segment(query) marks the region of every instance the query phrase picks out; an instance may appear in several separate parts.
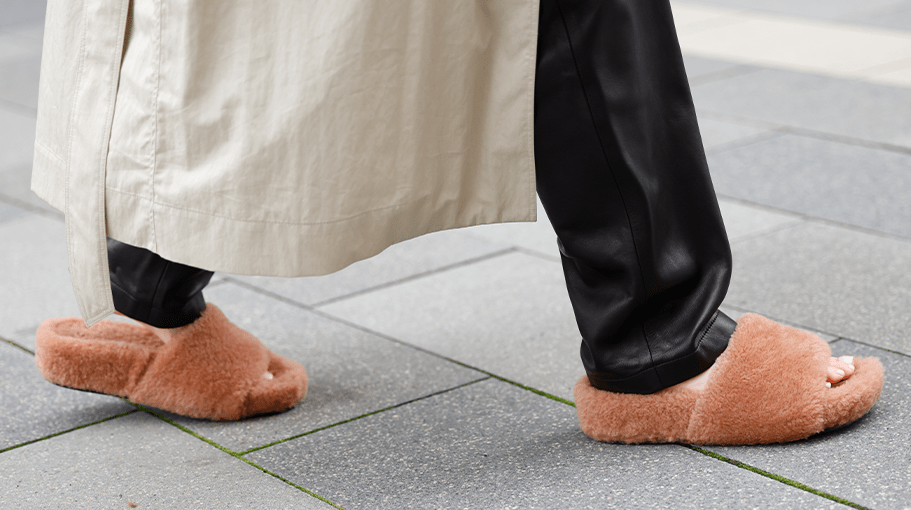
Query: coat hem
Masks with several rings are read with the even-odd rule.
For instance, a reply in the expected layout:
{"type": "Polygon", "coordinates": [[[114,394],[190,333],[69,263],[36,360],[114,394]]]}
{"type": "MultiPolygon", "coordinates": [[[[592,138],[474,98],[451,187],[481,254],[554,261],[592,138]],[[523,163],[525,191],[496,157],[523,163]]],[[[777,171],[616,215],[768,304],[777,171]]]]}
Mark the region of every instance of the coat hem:
{"type": "MultiPolygon", "coordinates": [[[[108,236],[121,242],[151,250],[168,260],[212,271],[244,275],[293,277],[325,275],[342,269],[356,262],[372,257],[394,244],[437,231],[483,224],[535,220],[536,208],[519,207],[493,215],[481,215],[473,217],[458,217],[459,204],[453,203],[441,207],[427,199],[412,202],[330,222],[302,224],[246,220],[242,221],[158,203],[151,204],[156,220],[156,246],[152,247],[146,227],[124,215],[108,214],[108,236]],[[381,233],[352,239],[351,231],[381,233]]],[[[108,208],[112,211],[138,211],[149,207],[149,199],[108,188],[108,208]]]]}

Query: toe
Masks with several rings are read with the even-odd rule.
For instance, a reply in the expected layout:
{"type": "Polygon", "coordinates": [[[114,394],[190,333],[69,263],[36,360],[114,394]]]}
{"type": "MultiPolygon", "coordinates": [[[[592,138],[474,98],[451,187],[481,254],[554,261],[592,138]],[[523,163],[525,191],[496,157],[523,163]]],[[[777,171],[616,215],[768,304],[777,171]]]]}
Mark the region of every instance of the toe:
{"type": "Polygon", "coordinates": [[[842,356],[838,358],[839,364],[838,366],[846,373],[846,377],[850,377],[855,371],[854,360],[853,356],[842,356]]]}
{"type": "Polygon", "coordinates": [[[840,358],[831,357],[827,372],[827,381],[831,383],[837,383],[851,376],[856,371],[853,362],[853,357],[848,356],[844,356],[840,358]]]}
{"type": "Polygon", "coordinates": [[[835,383],[839,382],[844,378],[846,374],[844,371],[831,363],[827,369],[827,381],[831,383],[835,383]]]}

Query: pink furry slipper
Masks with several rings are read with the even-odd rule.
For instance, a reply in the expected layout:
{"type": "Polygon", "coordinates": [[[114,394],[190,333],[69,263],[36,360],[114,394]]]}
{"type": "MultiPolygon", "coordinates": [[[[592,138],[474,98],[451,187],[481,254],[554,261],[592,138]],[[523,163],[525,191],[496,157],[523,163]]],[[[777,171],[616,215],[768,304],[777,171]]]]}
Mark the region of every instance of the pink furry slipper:
{"type": "Polygon", "coordinates": [[[830,388],[826,387],[826,372],[831,354],[828,344],[814,334],[779,324],[755,314],[745,314],[739,321],[728,347],[718,359],[705,388],[701,391],[684,388],[670,388],[651,395],[621,394],[599,390],[591,386],[587,377],[583,376],[574,388],[578,417],[582,430],[595,440],[626,443],[669,442],[724,445],[762,444],[800,440],[827,429],[853,422],[870,410],[880,396],[884,376],[883,367],[876,358],[854,358],[855,374],[830,388]]]}
{"type": "Polygon", "coordinates": [[[129,398],[133,401],[190,417],[218,420],[236,420],[259,414],[283,411],[293,407],[306,396],[308,375],[300,364],[271,352],[254,336],[231,323],[217,307],[209,303],[202,316],[166,344],[144,326],[104,320],[90,329],[78,318],[49,319],[38,328],[36,342],[36,363],[40,372],[48,381],[66,387],[129,398]]]}

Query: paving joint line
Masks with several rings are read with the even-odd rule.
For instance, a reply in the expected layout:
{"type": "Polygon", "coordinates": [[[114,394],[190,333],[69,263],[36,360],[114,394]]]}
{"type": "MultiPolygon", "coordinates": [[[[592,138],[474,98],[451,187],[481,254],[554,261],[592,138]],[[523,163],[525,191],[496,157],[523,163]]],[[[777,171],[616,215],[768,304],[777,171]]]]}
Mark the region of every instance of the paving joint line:
{"type": "Polygon", "coordinates": [[[692,445],[681,445],[697,452],[720,461],[733,465],[740,468],[804,491],[847,506],[861,510],[872,510],[867,507],[857,504],[834,495],[814,488],[799,482],[735,460],[707,449],[692,445]]]}
{"type": "MultiPolygon", "coordinates": [[[[800,328],[815,333],[834,337],[834,340],[826,343],[831,343],[841,339],[848,339],[841,335],[814,327],[809,326],[790,320],[780,318],[776,316],[767,316],[765,317],[790,326],[800,328]]],[[[757,312],[737,305],[733,305],[726,303],[722,303],[722,307],[727,308],[731,308],[744,313],[759,313],[757,312]]]]}
{"type": "MultiPolygon", "coordinates": [[[[517,253],[521,253],[530,256],[549,261],[556,262],[562,262],[562,261],[558,254],[557,256],[551,255],[546,254],[533,249],[528,248],[519,246],[514,246],[517,253]]],[[[559,249],[558,246],[555,246],[557,252],[559,253],[559,249]]]]}
{"type": "Polygon", "coordinates": [[[782,136],[784,134],[774,129],[767,129],[758,133],[733,140],[709,147],[704,148],[706,156],[714,155],[741,148],[758,143],[774,139],[782,136]]]}
{"type": "MultiPolygon", "coordinates": [[[[841,340],[845,340],[866,346],[875,349],[888,352],[911,359],[911,354],[909,354],[884,347],[851,337],[842,335],[789,320],[776,317],[768,317],[786,325],[793,326],[799,328],[804,329],[813,333],[819,333],[836,338],[826,343],[833,344],[841,340]]],[[[733,308],[739,312],[748,313],[756,313],[755,311],[747,309],[741,306],[733,305],[722,303],[721,306],[725,308],[733,308]]]]}
{"type": "Polygon", "coordinates": [[[890,152],[898,153],[906,155],[911,155],[911,147],[885,142],[879,142],[860,138],[821,131],[784,124],[775,130],[784,134],[790,134],[855,146],[890,152]]]}
{"type": "Polygon", "coordinates": [[[0,202],[3,202],[9,205],[26,211],[35,214],[51,219],[63,222],[64,218],[63,214],[58,212],[48,210],[44,208],[32,204],[12,196],[0,192],[0,202]]]}
{"type": "MultiPolygon", "coordinates": [[[[690,87],[695,87],[753,73],[763,70],[765,68],[747,64],[731,63],[730,67],[716,71],[702,74],[691,78],[687,77],[690,87]]],[[[698,58],[703,58],[696,55],[689,55],[698,58]]]]}
{"type": "Polygon", "coordinates": [[[907,243],[911,243],[911,237],[881,231],[870,228],[799,212],[746,199],[720,193],[716,193],[716,197],[726,200],[760,208],[773,212],[791,215],[796,215],[805,218],[808,222],[816,223],[848,230],[885,239],[907,243]]]}
{"type": "Polygon", "coordinates": [[[730,239],[730,245],[738,244],[744,242],[757,239],[762,237],[798,227],[799,226],[805,224],[811,220],[804,218],[796,218],[790,221],[771,227],[735,238],[730,239]]]}
{"type": "Polygon", "coordinates": [[[457,360],[415,345],[409,343],[396,338],[327,313],[320,310],[312,310],[310,311],[325,318],[379,337],[398,344],[441,359],[460,366],[485,374],[491,377],[557,401],[575,407],[575,404],[565,399],[531,387],[523,385],[519,383],[485,370],[457,360]]]}
{"type": "MultiPolygon", "coordinates": [[[[865,341],[809,326],[789,320],[778,318],[779,317],[767,317],[779,322],[815,333],[823,334],[834,338],[833,340],[826,342],[830,345],[842,340],[860,344],[875,349],[884,351],[905,357],[911,357],[911,354],[884,347],[865,341]]],[[[739,306],[723,303],[721,307],[734,309],[741,312],[748,313],[755,313],[757,312],[739,306]]]]}
{"type": "Polygon", "coordinates": [[[230,278],[226,279],[252,291],[275,299],[290,305],[303,309],[321,317],[403,346],[481,373],[494,378],[559,402],[575,407],[574,403],[562,398],[497,375],[493,373],[415,345],[409,343],[388,335],[330,314],[323,311],[242,281],[237,281],[230,278]]]}
{"type": "Polygon", "coordinates": [[[888,352],[897,355],[911,358],[911,354],[906,353],[883,347],[864,341],[855,339],[850,337],[841,336],[829,343],[833,343],[840,340],[848,341],[866,346],[872,348],[888,352]]]}
{"type": "Polygon", "coordinates": [[[479,369],[475,369],[489,374],[491,378],[493,378],[539,395],[575,408],[576,404],[568,400],[528,386],[522,384],[479,369]]]}
{"type": "Polygon", "coordinates": [[[287,442],[328,429],[400,407],[463,388],[467,386],[491,379],[491,377],[485,377],[464,383],[429,394],[396,404],[335,423],[321,427],[263,445],[252,448],[238,453],[238,455],[245,455],[287,442]]]}
{"type": "Polygon", "coordinates": [[[903,154],[911,156],[911,147],[885,142],[881,142],[845,135],[796,126],[788,124],[778,123],[705,109],[697,109],[697,117],[702,116],[714,120],[744,125],[778,132],[784,134],[790,134],[850,145],[903,154]]]}
{"type": "Polygon", "coordinates": [[[11,340],[10,340],[0,337],[0,341],[4,342],[11,345],[12,346],[20,349],[33,356],[35,355],[35,353],[27,348],[11,340]]]}
{"type": "Polygon", "coordinates": [[[0,110],[4,110],[10,113],[28,117],[33,119],[37,119],[37,108],[33,108],[19,103],[2,98],[0,98],[0,110]]]}
{"type": "Polygon", "coordinates": [[[487,375],[491,375],[489,372],[479,369],[429,350],[425,348],[414,345],[391,336],[328,313],[322,310],[313,308],[310,306],[242,281],[229,280],[233,283],[265,296],[272,298],[289,305],[302,309],[320,317],[389,341],[394,343],[452,363],[483,373],[487,375]]]}
{"type": "Polygon", "coordinates": [[[147,407],[141,404],[131,403],[135,406],[145,412],[163,421],[225,453],[248,464],[249,465],[299,490],[340,510],[345,510],[343,507],[333,502],[318,494],[288,480],[275,473],[272,472],[250,460],[243,457],[237,452],[221,445],[201,435],[147,407]]]}
{"type": "Polygon", "coordinates": [[[395,280],[352,292],[347,294],[331,298],[309,305],[314,308],[323,306],[376,291],[444,272],[502,256],[512,253],[516,251],[515,246],[492,252],[486,254],[439,267],[426,271],[414,274],[395,280]]]}
{"type": "Polygon", "coordinates": [[[223,281],[235,284],[255,292],[275,299],[287,304],[313,312],[334,320],[334,316],[323,315],[316,307],[325,305],[333,302],[394,285],[406,281],[413,280],[459,266],[471,264],[480,260],[484,260],[504,255],[516,251],[515,248],[509,248],[501,250],[477,258],[459,262],[452,265],[413,275],[397,280],[393,282],[389,282],[365,289],[319,302],[315,304],[307,304],[293,299],[231,276],[224,276],[223,281]]]}
{"type": "Polygon", "coordinates": [[[22,447],[26,446],[49,439],[71,432],[85,428],[118,418],[137,412],[138,411],[134,409],[99,420],[72,428],[35,439],[16,445],[2,449],[0,449],[0,454],[22,447]]]}

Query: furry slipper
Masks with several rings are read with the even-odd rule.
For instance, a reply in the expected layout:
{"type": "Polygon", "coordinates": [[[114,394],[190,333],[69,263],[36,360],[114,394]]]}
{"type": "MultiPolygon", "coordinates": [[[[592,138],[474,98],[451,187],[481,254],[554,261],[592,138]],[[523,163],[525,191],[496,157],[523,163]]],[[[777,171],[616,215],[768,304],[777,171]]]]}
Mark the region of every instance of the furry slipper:
{"type": "Polygon", "coordinates": [[[236,420],[259,414],[283,411],[293,407],[306,396],[308,375],[300,364],[271,352],[254,336],[231,323],[217,307],[209,303],[201,317],[166,344],[144,326],[112,321],[103,321],[88,329],[80,318],[61,318],[47,320],[38,328],[36,342],[36,363],[40,372],[48,381],[66,387],[128,398],[133,401],[190,417],[217,420],[236,420]]]}
{"type": "Polygon", "coordinates": [[[826,372],[831,354],[828,344],[814,334],[779,324],[755,314],[746,314],[739,321],[728,347],[716,361],[716,365],[703,391],[680,388],[670,388],[651,395],[621,394],[599,390],[591,386],[587,377],[583,376],[574,388],[578,417],[582,430],[595,440],[626,443],[667,442],[725,445],[763,444],[799,440],[828,429],[853,422],[870,410],[879,397],[883,384],[883,368],[877,358],[854,358],[855,374],[827,389],[826,372]]]}

